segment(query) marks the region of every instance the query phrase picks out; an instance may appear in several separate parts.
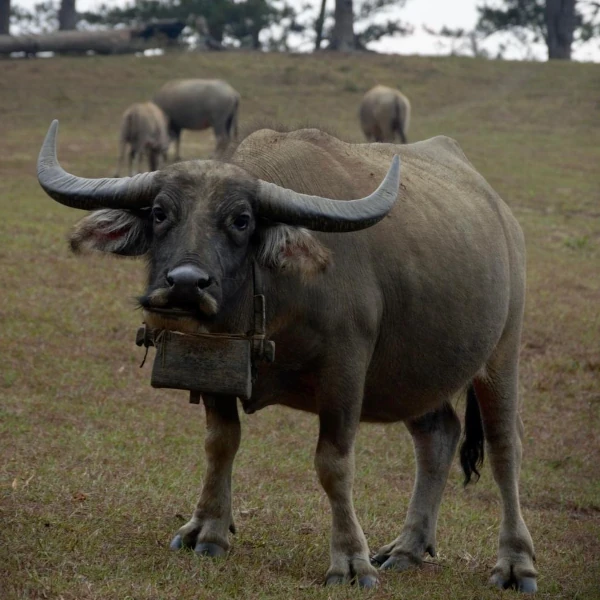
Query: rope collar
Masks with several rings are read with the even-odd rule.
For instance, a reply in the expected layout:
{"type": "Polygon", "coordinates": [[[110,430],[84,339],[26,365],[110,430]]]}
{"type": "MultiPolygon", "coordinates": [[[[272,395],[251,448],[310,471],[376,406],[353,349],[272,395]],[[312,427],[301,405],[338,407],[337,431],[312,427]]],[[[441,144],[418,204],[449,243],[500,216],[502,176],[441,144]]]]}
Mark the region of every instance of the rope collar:
{"type": "MultiPolygon", "coordinates": [[[[227,339],[246,340],[251,344],[251,381],[253,385],[256,381],[258,372],[258,363],[262,362],[273,363],[275,355],[275,343],[266,337],[266,305],[261,270],[254,259],[252,265],[253,307],[253,323],[252,330],[246,334],[208,333],[186,334],[179,334],[201,339],[218,337],[227,339]]],[[[144,323],[138,330],[136,336],[136,345],[146,347],[146,354],[140,367],[144,366],[149,346],[162,347],[161,341],[168,330],[152,330],[144,323]]],[[[190,390],[190,402],[196,404],[200,402],[201,392],[190,390]]]]}

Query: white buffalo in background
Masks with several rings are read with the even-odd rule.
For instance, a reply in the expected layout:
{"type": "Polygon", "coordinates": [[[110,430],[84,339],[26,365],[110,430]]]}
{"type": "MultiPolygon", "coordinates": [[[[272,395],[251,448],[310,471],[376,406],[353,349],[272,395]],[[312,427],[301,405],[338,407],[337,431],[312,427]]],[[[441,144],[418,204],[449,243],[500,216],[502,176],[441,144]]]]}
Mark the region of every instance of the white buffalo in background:
{"type": "Polygon", "coordinates": [[[360,121],[363,132],[368,141],[395,143],[397,137],[403,144],[407,143],[407,133],[409,128],[411,108],[408,98],[397,90],[381,85],[377,85],[366,93],[361,103],[359,113],[360,121]]]}

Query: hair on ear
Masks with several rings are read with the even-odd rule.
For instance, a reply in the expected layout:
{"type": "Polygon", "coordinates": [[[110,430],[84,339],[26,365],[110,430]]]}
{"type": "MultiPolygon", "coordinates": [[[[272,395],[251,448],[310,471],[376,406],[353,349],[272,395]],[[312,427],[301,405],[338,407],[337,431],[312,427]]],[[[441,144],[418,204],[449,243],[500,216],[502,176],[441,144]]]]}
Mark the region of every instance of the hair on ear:
{"type": "Polygon", "coordinates": [[[152,226],[149,218],[128,210],[112,209],[102,209],[91,213],[76,223],[68,238],[72,251],[76,253],[100,252],[111,253],[124,256],[139,256],[144,254],[149,250],[152,234],[152,226]]]}
{"type": "Polygon", "coordinates": [[[332,260],[331,251],[320,243],[307,229],[280,224],[264,227],[260,232],[260,243],[257,255],[258,262],[263,266],[272,269],[300,274],[303,279],[307,279],[326,270],[332,260]]]}

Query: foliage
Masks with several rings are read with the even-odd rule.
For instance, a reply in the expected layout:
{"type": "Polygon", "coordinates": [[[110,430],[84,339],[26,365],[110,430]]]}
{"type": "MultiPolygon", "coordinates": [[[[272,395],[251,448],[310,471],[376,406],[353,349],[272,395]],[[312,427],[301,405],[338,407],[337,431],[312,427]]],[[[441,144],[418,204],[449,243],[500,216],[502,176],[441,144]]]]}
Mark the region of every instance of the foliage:
{"type": "Polygon", "coordinates": [[[490,35],[498,31],[524,29],[533,32],[535,42],[546,38],[545,9],[545,0],[504,0],[505,8],[494,8],[487,5],[477,7],[479,18],[476,29],[486,35],[490,35]]]}
{"type": "Polygon", "coordinates": [[[592,0],[580,0],[578,4],[580,8],[578,28],[579,37],[581,41],[587,41],[593,38],[600,36],[600,2],[592,0]]]}
{"type": "Polygon", "coordinates": [[[412,27],[397,20],[389,19],[383,23],[374,23],[368,24],[360,31],[356,34],[359,42],[359,47],[365,47],[369,42],[376,41],[386,36],[407,35],[412,32],[412,27]]]}
{"type": "MultiPolygon", "coordinates": [[[[500,7],[484,5],[477,8],[479,15],[476,31],[488,36],[500,31],[510,31],[517,35],[522,40],[526,34],[531,34],[533,42],[547,41],[548,35],[545,13],[546,9],[546,0],[503,0],[500,7]]],[[[600,22],[599,18],[600,3],[592,0],[578,0],[575,4],[575,27],[576,41],[586,41],[600,34],[600,22]]]]}
{"type": "Polygon", "coordinates": [[[35,4],[30,11],[22,7],[14,5],[11,8],[11,26],[18,25],[20,31],[24,33],[42,33],[58,30],[58,12],[60,7],[59,2],[51,0],[45,0],[35,4]]]}
{"type": "Polygon", "coordinates": [[[29,9],[13,4],[11,7],[11,26],[16,25],[20,33],[46,33],[59,30],[61,9],[63,12],[63,30],[68,23],[67,29],[74,28],[78,18],[77,11],[74,12],[76,4],[75,0],[71,2],[64,2],[61,0],[42,0],[29,9]]]}
{"type": "MultiPolygon", "coordinates": [[[[121,6],[101,4],[94,10],[80,13],[79,28],[115,26],[132,26],[158,19],[177,19],[186,23],[191,33],[210,40],[214,47],[245,47],[278,51],[290,51],[292,33],[296,44],[301,46],[307,42],[314,47],[315,32],[318,27],[318,15],[314,15],[314,5],[282,0],[129,0],[121,6]]],[[[355,2],[355,16],[356,46],[363,49],[371,42],[386,36],[411,34],[410,26],[389,15],[390,9],[403,7],[407,0],[363,0],[355,2]]],[[[59,0],[42,0],[31,11],[17,6],[12,11],[12,24],[18,24],[20,30],[28,32],[46,32],[58,29],[59,0]]],[[[325,11],[323,41],[329,40],[333,26],[333,9],[325,11]]]]}
{"type": "MultiPolygon", "coordinates": [[[[444,39],[450,47],[450,55],[468,55],[476,57],[490,58],[492,54],[484,45],[487,37],[500,32],[509,32],[525,52],[526,57],[532,59],[535,55],[532,49],[532,44],[541,42],[546,43],[550,57],[550,46],[547,26],[547,0],[506,0],[502,3],[486,4],[478,7],[479,20],[473,29],[443,27],[439,30],[423,27],[427,33],[444,39]]],[[[574,44],[580,45],[600,35],[600,2],[593,0],[578,0],[575,4],[575,17],[573,21],[575,29],[574,44]]],[[[510,45],[505,36],[495,51],[496,58],[503,58],[510,45]]],[[[566,22],[559,22],[557,26],[561,28],[562,38],[568,26],[566,22]]],[[[570,48],[570,43],[563,40],[564,47],[570,48]]]]}
{"type": "Polygon", "coordinates": [[[191,29],[201,34],[207,34],[219,44],[244,45],[260,48],[259,33],[274,23],[294,16],[294,10],[285,2],[269,2],[265,0],[246,0],[242,2],[231,0],[135,0],[123,8],[101,5],[97,11],[84,13],[83,17],[90,23],[116,25],[150,21],[154,19],[176,18],[186,22],[191,29]],[[204,31],[204,22],[208,31],[204,31]],[[204,17],[201,22],[198,17],[204,17]]]}
{"type": "MultiPolygon", "coordinates": [[[[242,1],[230,0],[133,0],[123,6],[116,6],[101,4],[96,10],[80,13],[80,28],[111,26],[133,26],[159,19],[177,19],[186,23],[192,32],[207,36],[218,46],[237,46],[259,48],[264,46],[269,49],[287,49],[285,41],[290,31],[302,31],[303,27],[299,26],[296,19],[296,10],[285,0],[246,0],[242,1]],[[276,23],[281,26],[281,32],[279,36],[272,34],[265,35],[263,44],[259,38],[260,34],[276,23]]],[[[11,11],[12,21],[23,32],[46,32],[56,30],[58,26],[59,1],[53,0],[44,0],[34,6],[31,11],[17,6],[11,11]]]]}
{"type": "MultiPolygon", "coordinates": [[[[405,35],[412,33],[413,29],[409,24],[402,22],[389,14],[391,8],[402,8],[408,0],[354,0],[354,27],[356,48],[365,49],[370,42],[376,41],[386,36],[405,35]]],[[[330,41],[333,28],[333,11],[326,11],[326,18],[327,24],[324,39],[330,41]]]]}
{"type": "Polygon", "coordinates": [[[355,11],[355,28],[358,47],[365,48],[369,42],[376,41],[387,36],[406,35],[412,32],[412,29],[409,25],[387,15],[386,14],[390,8],[401,8],[405,5],[407,0],[363,0],[355,3],[357,7],[355,11]]]}
{"type": "Polygon", "coordinates": [[[479,32],[475,30],[470,30],[462,28],[449,28],[445,26],[439,31],[426,27],[425,31],[432,35],[441,37],[451,41],[450,55],[469,55],[478,58],[490,58],[490,53],[484,48],[482,48],[481,43],[483,35],[479,32]]]}

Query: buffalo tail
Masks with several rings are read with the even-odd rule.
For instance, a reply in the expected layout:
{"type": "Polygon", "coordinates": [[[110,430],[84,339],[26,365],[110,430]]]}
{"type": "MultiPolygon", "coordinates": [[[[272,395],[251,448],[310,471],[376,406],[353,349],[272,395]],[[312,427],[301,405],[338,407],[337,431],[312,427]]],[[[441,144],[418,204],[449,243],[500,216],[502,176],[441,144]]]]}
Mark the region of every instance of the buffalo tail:
{"type": "Polygon", "coordinates": [[[465,416],[465,422],[463,438],[460,448],[460,460],[463,471],[465,475],[464,483],[465,487],[471,480],[473,473],[476,477],[476,482],[480,476],[479,470],[483,464],[484,458],[484,433],[480,410],[472,382],[468,389],[467,394],[465,416]]]}

